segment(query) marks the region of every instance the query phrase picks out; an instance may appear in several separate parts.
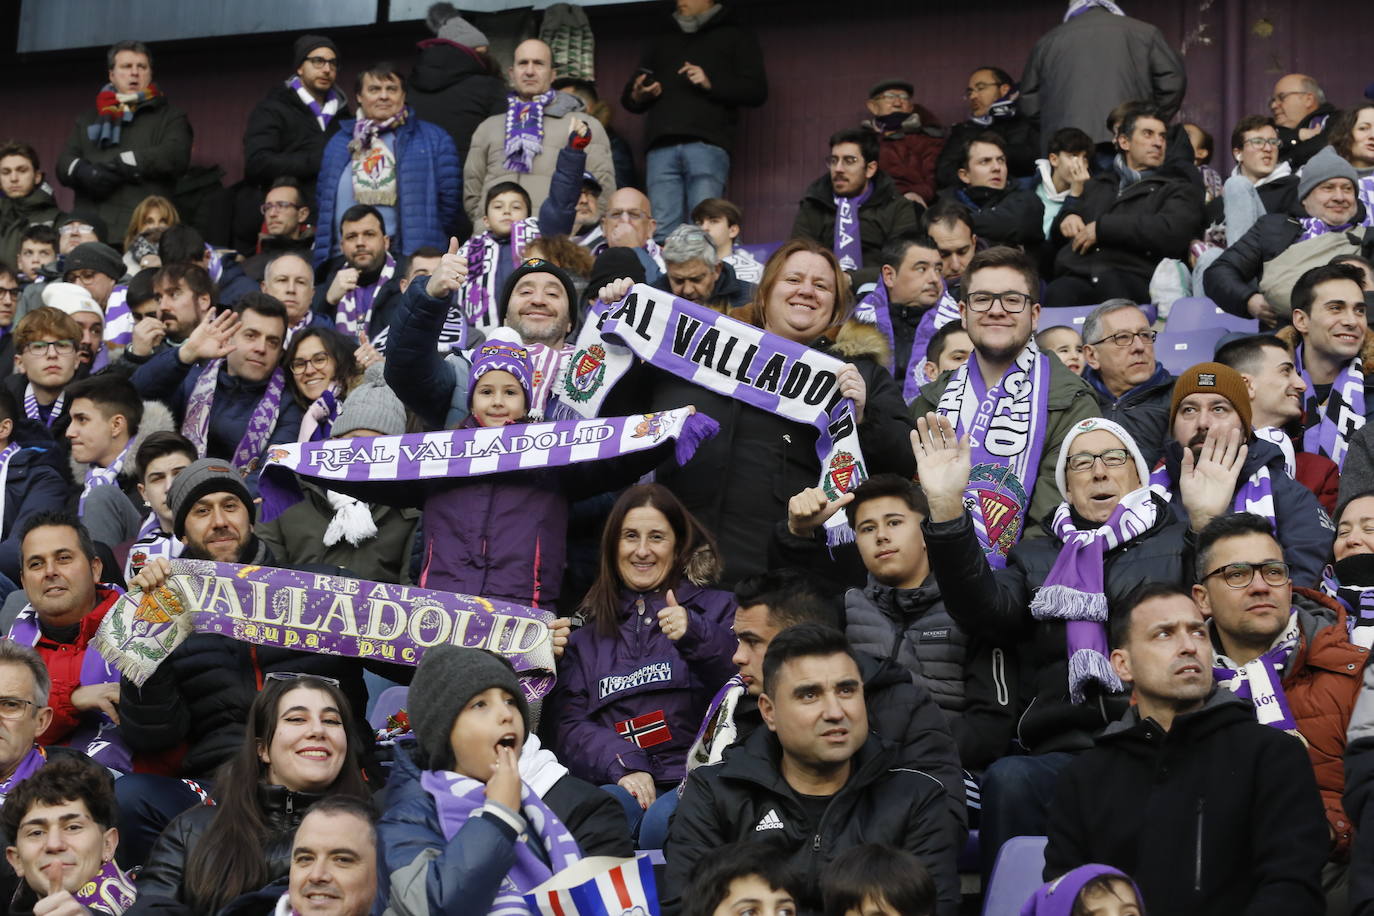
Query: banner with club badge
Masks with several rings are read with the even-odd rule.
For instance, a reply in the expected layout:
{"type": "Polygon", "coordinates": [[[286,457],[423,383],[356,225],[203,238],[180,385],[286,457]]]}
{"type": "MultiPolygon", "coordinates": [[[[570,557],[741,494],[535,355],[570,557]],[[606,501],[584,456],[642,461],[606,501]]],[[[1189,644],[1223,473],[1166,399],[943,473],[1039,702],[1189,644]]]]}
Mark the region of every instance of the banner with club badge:
{"type": "Polygon", "coordinates": [[[504,655],[518,671],[527,699],[537,699],[548,693],[554,682],[553,646],[548,624],[556,616],[550,612],[475,596],[284,569],[175,558],[166,584],[150,593],[131,591],[112,606],[94,637],[98,652],[140,687],[191,633],[214,633],[252,644],[414,666],[429,646],[447,644],[484,649],[504,655]]]}
{"type": "MultiPolygon", "coordinates": [[[[690,382],[762,410],[816,428],[816,450],[822,469],[820,485],[832,501],[867,478],[853,402],[840,393],[838,376],[845,363],[832,356],[647,285],[635,284],[625,298],[615,304],[594,303],[574,346],[551,415],[596,416],[613,386],[630,370],[636,357],[690,382]]],[[[828,544],[852,541],[853,534],[841,512],[824,523],[828,544]]]]}
{"type": "Polygon", "coordinates": [[[652,861],[649,855],[641,853],[632,859],[601,856],[585,858],[559,872],[523,897],[531,912],[537,916],[659,916],[660,911],[652,861]]]}

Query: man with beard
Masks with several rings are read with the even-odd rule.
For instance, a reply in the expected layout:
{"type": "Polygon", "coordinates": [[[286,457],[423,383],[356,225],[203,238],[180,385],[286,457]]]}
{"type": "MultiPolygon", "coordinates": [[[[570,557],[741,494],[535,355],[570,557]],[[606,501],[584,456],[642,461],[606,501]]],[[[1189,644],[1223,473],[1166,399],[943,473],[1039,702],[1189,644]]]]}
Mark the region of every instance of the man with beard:
{"type": "Polygon", "coordinates": [[[946,296],[942,277],[942,260],[936,243],[926,235],[910,232],[890,240],[882,249],[880,277],[872,290],[856,306],[856,318],[875,325],[885,336],[891,356],[887,367],[896,379],[903,380],[903,395],[908,399],[914,396],[916,388],[928,381],[923,372],[926,353],[935,332],[945,325],[958,320],[957,305],[949,298],[947,307],[931,312],[946,296]]]}
{"type": "Polygon", "coordinates": [[[104,315],[99,305],[86,289],[73,283],[53,282],[44,285],[42,298],[43,304],[57,309],[70,316],[80,329],[80,335],[77,342],[78,375],[85,376],[89,374],[97,357],[103,353],[102,335],[104,326],[104,315]]]}
{"type": "Polygon", "coordinates": [[[396,260],[389,252],[390,241],[381,212],[369,205],[356,204],[345,211],[341,219],[340,242],[342,254],[325,265],[323,279],[315,288],[314,309],[333,321],[339,331],[355,337],[364,334],[374,338],[385,326],[379,319],[379,312],[372,307],[384,288],[396,274],[396,260]]]}
{"type": "Polygon", "coordinates": [[[1288,474],[1280,447],[1252,433],[1252,405],[1245,381],[1234,369],[1213,361],[1193,366],[1177,377],[1168,418],[1172,438],[1165,443],[1163,464],[1154,470],[1150,482],[1157,491],[1168,496],[1175,516],[1188,522],[1194,535],[1200,533],[1213,519],[1234,512],[1252,512],[1271,520],[1295,584],[1313,588],[1319,581],[1329,552],[1333,524],[1313,494],[1288,474]]]}
{"type": "Polygon", "coordinates": [[[151,282],[154,304],[150,309],[143,301],[130,303],[134,323],[130,343],[116,364],[130,374],[161,352],[181,346],[218,305],[218,294],[214,281],[202,265],[186,263],[175,263],[160,268],[153,274],[151,282]]]}

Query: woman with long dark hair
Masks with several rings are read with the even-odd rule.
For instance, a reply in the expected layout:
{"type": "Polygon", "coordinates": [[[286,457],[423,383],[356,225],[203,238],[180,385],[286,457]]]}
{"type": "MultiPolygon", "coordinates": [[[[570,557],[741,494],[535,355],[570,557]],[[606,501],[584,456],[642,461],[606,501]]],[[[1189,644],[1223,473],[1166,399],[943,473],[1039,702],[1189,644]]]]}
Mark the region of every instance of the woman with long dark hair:
{"type": "Polygon", "coordinates": [[[333,423],[346,396],[361,381],[362,373],[354,354],[356,343],[333,329],[311,326],[293,335],[282,360],[287,372],[287,387],[292,397],[307,413],[301,424],[300,441],[328,438],[333,423]]]}
{"type": "Polygon", "coordinates": [[[245,741],[237,753],[219,770],[210,801],[178,815],[159,837],[137,882],[139,898],[131,913],[213,913],[243,893],[252,892],[289,874],[291,837],[310,806],[323,797],[344,794],[367,799],[370,795],[360,767],[360,740],[347,699],[333,680],[311,675],[269,675],[250,710],[245,741]]]}
{"type": "Polygon", "coordinates": [[[731,593],[708,587],[719,573],[714,540],[671,492],[653,482],[628,488],[612,507],[602,538],[598,576],[581,607],[588,624],[572,635],[561,663],[552,702],[559,756],[576,776],[606,787],[621,800],[633,828],[660,793],[677,785],[685,776],[686,755],[713,695],[735,673],[732,623],[736,601],[731,593]]]}

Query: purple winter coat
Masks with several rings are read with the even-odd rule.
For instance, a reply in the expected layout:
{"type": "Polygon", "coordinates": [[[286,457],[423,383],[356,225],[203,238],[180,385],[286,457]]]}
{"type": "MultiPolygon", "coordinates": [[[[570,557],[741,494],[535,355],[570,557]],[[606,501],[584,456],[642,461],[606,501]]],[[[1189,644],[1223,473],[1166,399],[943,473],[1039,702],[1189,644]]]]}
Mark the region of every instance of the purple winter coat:
{"type": "Polygon", "coordinates": [[[551,699],[558,755],[575,776],[599,785],[615,783],[629,772],[648,772],[660,787],[676,785],[685,777],[685,758],[713,696],[737,669],[731,660],[736,646],[732,628],[736,600],[731,592],[704,588],[683,580],[672,588],[679,604],[689,611],[687,632],[674,644],[660,630],[656,614],[666,606],[664,592],[642,594],[622,589],[622,619],[615,637],[605,637],[591,624],[574,632],[559,665],[559,677],[551,699]],[[636,606],[643,599],[643,614],[636,606]]]}

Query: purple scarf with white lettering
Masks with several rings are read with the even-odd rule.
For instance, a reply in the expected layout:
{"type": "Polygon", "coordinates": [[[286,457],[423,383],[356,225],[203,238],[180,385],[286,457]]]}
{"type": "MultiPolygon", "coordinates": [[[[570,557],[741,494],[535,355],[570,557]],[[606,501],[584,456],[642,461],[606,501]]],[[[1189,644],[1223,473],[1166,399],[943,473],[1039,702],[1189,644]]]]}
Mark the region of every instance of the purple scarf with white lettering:
{"type": "Polygon", "coordinates": [[[383,265],[376,280],[372,284],[356,286],[342,297],[337,307],[336,318],[336,326],[339,331],[357,338],[360,332],[366,332],[372,316],[372,306],[377,294],[382,288],[395,274],[396,262],[393,256],[388,251],[383,265]]]}
{"type": "Polygon", "coordinates": [[[554,100],[556,91],[550,90],[525,102],[515,93],[509,93],[505,122],[504,165],[507,170],[527,175],[532,169],[534,160],[542,151],[542,142],[544,130],[544,108],[554,100]]]}
{"type": "Polygon", "coordinates": [[[326,130],[336,114],[346,102],[346,98],[337,87],[331,87],[327,99],[324,103],[319,102],[309,90],[305,88],[299,76],[294,74],[286,83],[287,88],[293,90],[302,103],[309,109],[314,116],[317,124],[322,131],[326,130]]]}
{"type": "MultiPolygon", "coordinates": [[[[279,417],[286,376],[279,365],[270,377],[266,389],[251,413],[246,429],[232,456],[231,463],[246,478],[255,472],[279,417]]],[[[181,431],[196,447],[198,455],[206,456],[210,417],[223,358],[206,362],[191,392],[181,431]]]]}
{"type": "MultiPolygon", "coordinates": [[[[507,873],[488,913],[492,916],[528,916],[529,910],[522,896],[583,857],[573,836],[554,813],[523,780],[520,814],[529,827],[515,845],[515,862],[507,873]],[[549,862],[530,850],[529,843],[540,843],[549,862]]],[[[485,783],[448,770],[428,770],[421,773],[420,784],[432,798],[445,841],[450,841],[467,821],[488,805],[485,783]]]]}
{"type": "Polygon", "coordinates": [[[1030,603],[1031,615],[1038,620],[1063,620],[1066,625],[1069,695],[1073,703],[1084,703],[1086,683],[1094,680],[1107,692],[1119,692],[1124,688],[1109,661],[1110,651],[1106,628],[1108,610],[1105,592],[1104,563],[1106,554],[1151,529],[1155,522],[1160,508],[1149,488],[1142,486],[1123,497],[1104,524],[1093,531],[1077,529],[1068,502],[1061,503],[1052,522],[1052,529],[1063,545],[1052,568],[1030,603]]]}
{"type": "Polygon", "coordinates": [[[1217,653],[1214,660],[1213,675],[1215,680],[1239,697],[1250,701],[1255,709],[1257,720],[1262,724],[1295,733],[1299,725],[1292,712],[1282,684],[1282,673],[1290,662],[1299,644],[1301,635],[1298,615],[1293,612],[1287,627],[1270,649],[1258,658],[1242,666],[1238,666],[1223,654],[1217,653]]]}
{"type": "Polygon", "coordinates": [[[136,893],[133,881],[111,860],[103,864],[99,872],[82,886],[73,896],[77,903],[85,907],[95,914],[105,914],[105,916],[121,916],[135,903],[136,893]]]}
{"type": "MultiPolygon", "coordinates": [[[[922,370],[925,363],[930,341],[936,331],[946,324],[960,320],[958,305],[944,289],[937,303],[922,315],[915,332],[902,384],[903,399],[909,403],[915,398],[926,381],[922,370]]],[[[857,304],[854,319],[876,326],[888,341],[890,356],[885,367],[895,375],[897,371],[895,347],[896,341],[891,318],[888,288],[880,278],[874,288],[857,304]]]]}
{"type": "Polygon", "coordinates": [[[847,271],[855,270],[863,266],[862,248],[860,230],[860,208],[873,194],[873,184],[871,180],[866,183],[864,190],[856,196],[846,197],[837,195],[833,198],[836,209],[833,242],[833,250],[842,268],[847,271]]]}
{"type": "Polygon", "coordinates": [[[1044,449],[1048,418],[1048,399],[1051,369],[1048,357],[1040,352],[1032,337],[994,388],[986,388],[976,352],[952,374],[935,410],[951,421],[958,436],[969,436],[972,467],[969,486],[965,489],[965,502],[990,566],[1004,569],[1008,552],[1021,536],[1044,449]]]}
{"type": "MultiPolygon", "coordinates": [[[[497,282],[499,271],[500,242],[488,231],[473,236],[466,244],[463,252],[468,264],[468,274],[459,292],[467,321],[480,329],[499,327],[502,323],[499,308],[497,282]]],[[[523,260],[524,251],[529,242],[541,236],[537,219],[528,218],[512,223],[508,251],[512,267],[519,267],[523,260]]]]}
{"type": "Polygon", "coordinates": [[[1350,437],[1365,424],[1365,397],[1361,356],[1356,355],[1344,366],[1334,380],[1324,406],[1319,402],[1315,385],[1304,365],[1304,345],[1298,344],[1295,353],[1295,365],[1306,384],[1305,403],[1305,428],[1303,432],[1303,452],[1325,454],[1339,467],[1343,466],[1350,437]]]}

